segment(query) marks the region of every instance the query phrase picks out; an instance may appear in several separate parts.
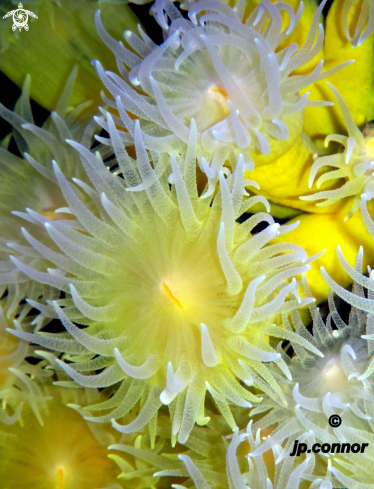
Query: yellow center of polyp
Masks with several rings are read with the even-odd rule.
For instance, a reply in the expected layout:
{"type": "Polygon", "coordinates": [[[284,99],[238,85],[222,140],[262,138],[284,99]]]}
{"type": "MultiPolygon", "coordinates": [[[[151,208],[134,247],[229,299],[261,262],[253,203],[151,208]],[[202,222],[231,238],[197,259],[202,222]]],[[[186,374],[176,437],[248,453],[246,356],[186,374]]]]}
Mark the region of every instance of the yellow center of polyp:
{"type": "Polygon", "coordinates": [[[39,213],[44,216],[53,221],[62,220],[71,219],[71,215],[66,213],[57,213],[53,211],[40,211],[39,213]]]}
{"type": "Polygon", "coordinates": [[[53,220],[55,219],[55,215],[54,212],[49,211],[45,212],[41,211],[40,214],[41,214],[48,218],[49,219],[53,220]]]}
{"type": "Polygon", "coordinates": [[[336,381],[340,376],[341,374],[340,370],[336,363],[334,363],[327,371],[325,375],[328,380],[332,382],[336,381]]]}
{"type": "Polygon", "coordinates": [[[167,297],[172,301],[173,301],[176,306],[183,310],[184,309],[180,302],[179,301],[173,294],[168,286],[165,282],[162,282],[161,286],[167,297]]]}
{"type": "Polygon", "coordinates": [[[57,489],[64,489],[64,472],[62,468],[58,468],[60,469],[57,469],[57,489]]]}
{"type": "Polygon", "coordinates": [[[326,387],[329,391],[334,392],[341,390],[346,384],[347,380],[339,360],[331,359],[326,365],[324,369],[324,379],[326,387]]]}
{"type": "Polygon", "coordinates": [[[209,88],[208,93],[213,97],[217,98],[224,97],[226,100],[228,96],[228,95],[226,91],[223,89],[213,86],[209,88]]]}
{"type": "MultiPolygon", "coordinates": [[[[202,132],[212,127],[221,121],[227,118],[230,114],[230,108],[228,102],[228,93],[222,88],[213,85],[211,86],[206,86],[200,97],[195,105],[195,110],[193,115],[198,129],[202,132]]],[[[190,122],[188,119],[188,126],[190,122]]]]}

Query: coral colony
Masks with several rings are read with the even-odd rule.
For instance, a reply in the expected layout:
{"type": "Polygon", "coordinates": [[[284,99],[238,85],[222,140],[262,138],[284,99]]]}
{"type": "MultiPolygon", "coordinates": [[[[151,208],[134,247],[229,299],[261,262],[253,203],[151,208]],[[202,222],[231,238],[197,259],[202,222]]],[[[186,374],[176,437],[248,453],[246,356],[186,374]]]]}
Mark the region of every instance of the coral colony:
{"type": "Polygon", "coordinates": [[[95,18],[97,32],[117,64],[117,72],[107,71],[108,59],[93,60],[92,81],[103,94],[100,106],[70,106],[70,101],[79,72],[76,67],[65,81],[61,98],[42,127],[35,124],[30,106],[30,76],[26,77],[14,112],[0,105],[0,116],[12,125],[12,133],[0,143],[0,484],[2,489],[247,489],[368,489],[374,487],[374,282],[371,268],[374,264],[374,108],[374,1],[334,0],[331,5],[311,0],[240,0],[237,4],[220,0],[190,0],[183,4],[156,0],[149,10],[164,37],[158,46],[139,24],[138,33],[126,30],[121,41],[110,36],[98,9],[95,18]],[[325,225],[332,216],[336,234],[325,225]],[[14,140],[19,152],[7,150],[14,140]],[[368,88],[360,92],[361,77],[368,88]]]}

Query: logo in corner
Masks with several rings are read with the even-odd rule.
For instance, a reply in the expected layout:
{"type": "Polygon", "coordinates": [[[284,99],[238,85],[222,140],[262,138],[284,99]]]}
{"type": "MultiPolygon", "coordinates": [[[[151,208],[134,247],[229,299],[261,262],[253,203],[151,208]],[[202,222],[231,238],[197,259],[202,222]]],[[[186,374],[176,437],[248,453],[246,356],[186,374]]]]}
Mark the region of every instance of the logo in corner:
{"type": "Polygon", "coordinates": [[[21,31],[23,27],[27,32],[29,30],[28,21],[28,17],[30,16],[38,19],[37,15],[30,11],[24,9],[22,3],[18,3],[18,9],[9,12],[3,16],[3,19],[13,16],[13,23],[12,30],[15,31],[18,27],[19,31],[21,31]]]}

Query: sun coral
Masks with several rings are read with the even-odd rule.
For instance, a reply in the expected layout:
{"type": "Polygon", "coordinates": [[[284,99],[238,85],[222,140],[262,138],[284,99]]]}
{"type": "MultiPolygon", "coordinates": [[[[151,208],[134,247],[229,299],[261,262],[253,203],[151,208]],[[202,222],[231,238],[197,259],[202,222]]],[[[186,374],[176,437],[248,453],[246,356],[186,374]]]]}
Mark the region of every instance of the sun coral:
{"type": "Polygon", "coordinates": [[[25,342],[18,340],[7,331],[7,327],[12,330],[17,329],[21,331],[25,330],[30,332],[35,329],[31,324],[35,316],[29,315],[31,308],[28,304],[20,305],[17,296],[17,291],[13,291],[11,287],[7,296],[0,300],[0,399],[1,403],[0,416],[0,423],[12,424],[23,417],[21,416],[23,404],[28,403],[39,423],[43,423],[40,407],[44,405],[47,398],[43,389],[43,384],[50,379],[52,372],[43,369],[44,363],[39,361],[36,366],[25,359],[33,354],[33,349],[25,342]]]}
{"type": "Polygon", "coordinates": [[[341,109],[347,127],[348,137],[337,134],[330,134],[325,140],[325,147],[332,141],[339,143],[344,149],[340,152],[332,155],[324,156],[316,159],[311,169],[309,179],[309,188],[311,188],[319,170],[327,165],[336,169],[324,172],[317,180],[317,188],[326,182],[331,182],[334,186],[337,182],[344,181],[339,187],[329,190],[325,190],[300,198],[304,200],[311,201],[324,200],[324,202],[318,202],[316,206],[330,206],[343,199],[352,198],[352,205],[346,217],[348,220],[360,207],[361,199],[370,200],[374,197],[374,180],[373,176],[374,164],[374,130],[371,123],[367,124],[361,132],[354,122],[343,99],[337,90],[330,84],[341,109]]]}
{"type": "MultiPolygon", "coordinates": [[[[0,478],[3,489],[52,489],[85,489],[89,488],[106,489],[120,489],[120,485],[116,483],[118,468],[108,457],[107,449],[92,432],[88,423],[76,412],[64,404],[64,396],[58,387],[49,388],[50,399],[47,403],[48,409],[42,426],[31,416],[29,410],[24,409],[24,427],[18,424],[6,427],[0,427],[0,478]]],[[[74,392],[77,400],[82,397],[81,393],[74,392]]]]}
{"type": "MultiPolygon", "coordinates": [[[[213,487],[222,488],[227,485],[225,474],[225,462],[227,443],[222,437],[229,435],[231,431],[223,417],[209,410],[210,423],[203,427],[194,426],[185,445],[173,444],[170,434],[170,420],[168,416],[161,412],[159,417],[157,429],[154,438],[143,428],[139,434],[129,435],[122,435],[123,439],[118,443],[111,445],[109,449],[116,451],[117,455],[109,455],[122,469],[122,474],[118,477],[137,487],[142,487],[146,475],[153,478],[155,487],[159,489],[175,487],[173,483],[183,483],[183,486],[191,487],[193,483],[183,463],[181,455],[193,460],[203,472],[205,477],[213,487]]],[[[235,408],[239,425],[244,425],[243,419],[247,419],[248,413],[243,409],[235,408]]]]}
{"type": "MultiPolygon", "coordinates": [[[[232,8],[220,1],[199,1],[189,6],[187,21],[169,0],[157,0],[152,8],[153,14],[164,33],[164,43],[157,47],[140,28],[140,36],[125,30],[125,38],[130,50],[109,36],[105,30],[97,12],[97,29],[103,40],[115,54],[122,78],[113,72],[106,72],[98,61],[94,65],[105,86],[116,99],[115,103],[104,96],[105,102],[119,111],[120,117],[114,120],[121,129],[121,139],[128,145],[133,145],[135,125],[134,114],[140,121],[146,148],[158,152],[183,151],[188,142],[190,118],[195,118],[199,145],[198,157],[208,161],[217,182],[219,171],[227,159],[234,168],[239,153],[243,154],[245,169],[252,170],[253,162],[260,164],[273,161],[287,152],[301,133],[304,107],[330,104],[322,101],[308,101],[308,93],[301,94],[311,83],[330,76],[337,68],[322,73],[323,60],[315,61],[323,43],[323,28],[319,21],[324,2],[316,10],[307,39],[302,46],[288,40],[300,21],[303,9],[302,1],[296,14],[287,2],[264,0],[257,5],[249,16],[245,16],[245,1],[232,8]],[[307,75],[301,69],[313,60],[314,66],[307,75]]],[[[103,129],[108,129],[108,124],[102,120],[103,129]]]]}
{"type": "MultiPolygon", "coordinates": [[[[297,489],[305,486],[305,481],[307,477],[313,482],[309,487],[313,489],[332,489],[331,483],[312,473],[314,468],[306,461],[289,457],[280,464],[278,459],[281,452],[281,447],[275,447],[272,456],[247,457],[261,444],[262,437],[260,431],[254,436],[251,420],[248,425],[247,413],[239,407],[240,417],[239,425],[245,427],[241,433],[236,429],[233,435],[228,432],[227,426],[221,417],[209,412],[212,421],[206,426],[202,427],[195,426],[185,446],[178,445],[171,450],[167,429],[158,430],[155,447],[151,449],[148,445],[149,441],[146,436],[141,435],[136,446],[121,443],[109,447],[131,455],[145,466],[147,473],[154,473],[154,478],[161,478],[156,487],[164,487],[163,483],[176,489],[188,488],[205,489],[242,489],[248,487],[252,488],[283,489],[297,489]]],[[[135,477],[139,477],[139,473],[130,470],[125,466],[127,470],[123,475],[126,479],[131,480],[135,477]]],[[[292,438],[285,450],[289,450],[293,442],[292,438]]],[[[121,464],[121,458],[116,456],[117,463],[121,464]]]]}
{"type": "MultiPolygon", "coordinates": [[[[59,292],[30,280],[27,276],[15,268],[13,263],[9,260],[9,252],[11,248],[15,256],[31,266],[44,259],[30,247],[26,239],[28,224],[37,225],[36,237],[42,241],[47,234],[43,226],[44,222],[59,220],[67,226],[71,225],[72,216],[52,170],[52,160],[56,160],[69,178],[75,178],[78,185],[83,185],[87,179],[75,151],[65,141],[66,137],[75,138],[83,144],[90,146],[93,132],[96,126],[95,122],[87,124],[81,122],[81,118],[87,103],[72,109],[68,104],[77,73],[75,68],[66,83],[65,89],[55,110],[41,128],[34,124],[29,98],[30,77],[25,79],[22,95],[18,101],[14,113],[0,104],[0,115],[13,125],[13,136],[20,152],[24,154],[25,160],[5,149],[11,138],[7,138],[4,147],[0,148],[0,210],[1,226],[0,249],[0,289],[4,291],[7,286],[11,286],[11,293],[17,290],[16,296],[18,301],[25,299],[36,301],[42,297],[44,301],[58,299],[59,292]]],[[[41,327],[55,315],[53,308],[46,307],[34,324],[41,327]]]]}
{"type": "Polygon", "coordinates": [[[320,169],[327,166],[336,168],[325,172],[317,178],[317,189],[326,182],[336,185],[336,181],[343,182],[339,187],[318,192],[301,198],[306,201],[314,201],[323,200],[323,202],[318,202],[316,206],[330,206],[343,199],[352,198],[352,205],[346,217],[348,220],[360,207],[361,199],[370,200],[374,197],[374,130],[371,123],[367,124],[361,132],[354,122],[343,99],[337,90],[330,84],[341,109],[347,128],[348,136],[334,134],[328,136],[325,140],[325,147],[332,141],[338,143],[344,147],[342,151],[335,154],[317,158],[311,168],[309,179],[309,188],[311,188],[320,169]]]}
{"type": "Polygon", "coordinates": [[[70,142],[78,151],[94,189],[88,186],[83,187],[96,210],[92,212],[80,199],[75,189],[54,162],[55,174],[74,219],[68,227],[65,222],[42,219],[51,240],[42,244],[30,234],[25,235],[33,248],[51,263],[37,269],[12,256],[19,269],[35,281],[60,289],[70,296],[54,304],[55,310],[73,339],[57,335],[46,337],[13,332],[18,336],[55,350],[70,353],[73,364],[58,362],[76,382],[87,387],[102,387],[122,383],[110,406],[116,410],[96,421],[116,420],[130,410],[140,398],[145,402],[137,419],[127,426],[113,425],[123,433],[136,431],[155,418],[161,403],[169,405],[173,423],[172,433],[182,442],[186,440],[195,422],[203,424],[210,420],[204,416],[204,399],[208,389],[231,428],[236,426],[227,403],[248,407],[261,400],[238,383],[239,379],[251,386],[253,382],[281,397],[282,393],[264,364],[274,361],[281,370],[287,370],[279,352],[267,342],[268,334],[282,339],[290,337],[309,348],[305,340],[273,324],[277,312],[295,310],[315,299],[298,297],[296,276],[308,270],[310,261],[302,249],[291,244],[270,244],[273,238],[295,227],[279,227],[267,213],[259,213],[240,225],[234,220],[257,202],[267,202],[256,196],[242,203],[244,158],[239,157],[236,171],[226,179],[220,172],[220,190],[213,201],[199,197],[196,185],[197,129],[192,119],[188,150],[178,162],[173,154],[166,159],[153,153],[152,166],[142,138],[138,121],[135,127],[136,162],[125,151],[111,116],[107,114],[110,133],[124,180],[108,172],[100,159],[78,143],[70,142]],[[83,375],[78,367],[84,357],[86,371],[104,369],[99,375],[83,375]],[[270,225],[262,231],[252,235],[253,228],[262,221],[270,225]],[[73,324],[73,320],[88,327],[81,330],[73,324]]]}
{"type": "MultiPolygon", "coordinates": [[[[255,429],[276,425],[275,431],[250,456],[256,456],[264,453],[271,448],[284,445],[285,440],[297,439],[306,443],[310,449],[314,443],[327,444],[331,446],[335,443],[368,443],[363,453],[338,453],[308,454],[309,463],[323,471],[328,470],[326,478],[331,481],[334,487],[348,487],[363,488],[372,482],[372,474],[370,468],[374,455],[373,441],[374,437],[374,402],[373,384],[371,376],[374,370],[373,355],[373,327],[372,314],[366,311],[373,310],[373,293],[374,287],[372,279],[362,275],[362,249],[358,255],[355,268],[350,267],[338,249],[339,260],[354,281],[352,292],[347,291],[339,286],[323,271],[324,276],[333,291],[346,301],[353,305],[347,324],[341,317],[334,302],[332,291],[329,298],[329,314],[324,322],[317,307],[310,305],[313,322],[313,335],[309,333],[296,313],[291,313],[296,331],[325,355],[322,359],[305,351],[302,347],[292,344],[295,354],[292,358],[284,358],[290,370],[292,380],[283,379],[280,375],[274,374],[286,398],[286,404],[282,405],[267,396],[258,408],[252,409],[251,416],[267,413],[253,425],[255,429]],[[329,425],[329,417],[337,413],[341,416],[342,426],[333,428],[329,425]],[[367,298],[364,292],[364,288],[368,288],[367,298]]],[[[285,315],[283,323],[286,329],[291,327],[285,315]]],[[[281,459],[292,453],[283,449],[281,459]]]]}
{"type": "MultiPolygon", "coordinates": [[[[177,8],[170,0],[157,0],[151,10],[165,37],[159,47],[139,27],[140,37],[125,30],[127,48],[110,37],[97,14],[98,33],[116,56],[119,76],[94,63],[99,77],[87,74],[78,83],[85,93],[102,80],[113,99],[103,95],[102,117],[87,125],[86,103],[74,109],[69,106],[76,70],[71,74],[58,106],[41,129],[34,124],[29,101],[29,77],[14,113],[0,106],[0,113],[15,130],[1,143],[0,156],[0,482],[2,489],[200,489],[373,489],[371,469],[374,457],[374,274],[362,275],[363,248],[353,266],[357,240],[364,245],[367,261],[374,231],[369,201],[373,198],[374,131],[369,123],[361,132],[358,128],[372,113],[360,102],[365,97],[370,108],[373,49],[373,0],[335,0],[326,19],[326,40],[320,23],[326,1],[310,0],[303,14],[303,0],[239,0],[188,0],[177,8]],[[264,195],[283,205],[293,205],[306,190],[311,156],[318,151],[305,134],[319,139],[338,123],[326,107],[323,78],[331,76],[346,100],[332,87],[348,128],[348,136],[331,135],[327,139],[343,146],[338,154],[316,159],[309,178],[323,191],[308,197],[299,209],[315,212],[315,199],[334,206],[323,242],[341,239],[336,231],[351,203],[338,256],[343,272],[355,282],[351,292],[340,287],[341,275],[321,272],[330,289],[328,317],[316,307],[304,274],[318,255],[323,219],[314,224],[312,214],[300,216],[305,249],[293,241],[299,223],[275,224],[264,195]],[[299,457],[290,456],[296,440],[312,448],[314,442],[366,444],[361,453],[304,453],[299,457]],[[343,59],[348,65],[353,44],[363,96],[348,98],[351,83],[344,84],[334,63],[343,59]],[[261,169],[259,196],[251,196],[245,188],[256,187],[256,181],[245,179],[255,162],[261,169]],[[329,415],[339,413],[344,423],[339,427],[329,427],[329,415]],[[25,160],[8,152],[12,136],[25,160]],[[307,305],[313,322],[307,329],[304,324],[307,305]],[[345,320],[343,301],[353,306],[345,320]],[[336,168],[320,175],[324,165],[336,168]],[[309,88],[319,101],[309,101],[309,88]],[[322,72],[323,56],[329,70],[322,72]]],[[[83,8],[76,1],[66,0],[73,7],[56,22],[56,34],[83,8]]],[[[59,86],[59,74],[66,71],[58,42],[52,56],[59,66],[52,86],[59,86]]],[[[86,60],[95,44],[90,41],[90,49],[74,50],[73,56],[86,60]]],[[[83,15],[87,18],[96,1],[84,0],[83,15]]],[[[36,94],[50,85],[39,65],[42,81],[36,94]]],[[[51,36],[46,29],[38,44],[51,36]]],[[[5,62],[18,71],[10,57],[5,62]]],[[[48,89],[45,102],[54,98],[48,89]]],[[[278,208],[288,218],[290,210],[278,208]]]]}
{"type": "MultiPolygon", "coordinates": [[[[313,473],[314,466],[309,458],[301,462],[294,458],[289,457],[282,460],[280,457],[283,451],[290,450],[293,442],[289,441],[284,449],[279,446],[274,447],[272,457],[262,455],[251,458],[250,454],[256,450],[261,444],[261,433],[259,429],[254,437],[252,429],[252,421],[247,426],[246,432],[240,433],[236,430],[227,449],[226,460],[226,476],[223,480],[222,485],[208,484],[203,474],[188,455],[180,455],[179,458],[183,461],[196,489],[212,489],[219,487],[234,489],[255,488],[278,489],[300,489],[305,486],[305,481],[312,481],[308,486],[311,489],[333,489],[332,483],[313,473]],[[242,470],[240,465],[244,466],[246,456],[249,470],[242,470]],[[273,474],[269,473],[273,467],[273,474]],[[241,453],[237,454],[238,447],[241,453]],[[274,463],[276,467],[274,472],[274,463]]],[[[176,489],[181,489],[186,486],[172,485],[176,489]]]]}

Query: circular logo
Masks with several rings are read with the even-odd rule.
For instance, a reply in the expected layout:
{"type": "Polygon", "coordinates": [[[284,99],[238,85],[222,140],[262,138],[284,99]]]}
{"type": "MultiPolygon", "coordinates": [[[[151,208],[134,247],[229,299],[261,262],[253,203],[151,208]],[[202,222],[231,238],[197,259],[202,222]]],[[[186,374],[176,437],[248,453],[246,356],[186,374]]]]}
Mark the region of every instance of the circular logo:
{"type": "Polygon", "coordinates": [[[331,427],[336,428],[340,426],[342,422],[341,416],[334,414],[329,417],[329,423],[331,427]]]}
{"type": "Polygon", "coordinates": [[[16,9],[13,15],[13,21],[17,28],[21,28],[26,26],[28,21],[28,13],[23,9],[16,9]]]}

